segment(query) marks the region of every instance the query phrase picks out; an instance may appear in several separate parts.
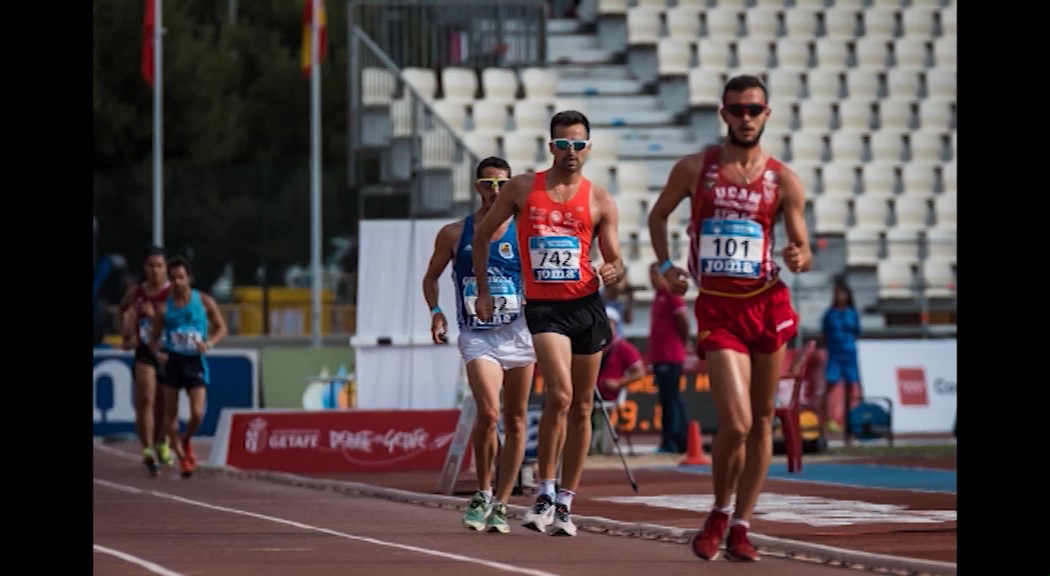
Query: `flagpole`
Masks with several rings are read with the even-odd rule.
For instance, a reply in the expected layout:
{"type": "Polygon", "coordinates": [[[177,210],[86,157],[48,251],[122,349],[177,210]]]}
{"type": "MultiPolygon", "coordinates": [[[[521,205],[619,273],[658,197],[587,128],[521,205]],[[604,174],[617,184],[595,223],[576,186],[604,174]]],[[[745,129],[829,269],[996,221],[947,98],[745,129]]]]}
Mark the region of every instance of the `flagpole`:
{"type": "Polygon", "coordinates": [[[321,0],[312,0],[312,6],[310,47],[311,69],[311,197],[311,248],[312,306],[311,324],[312,330],[312,343],[314,347],[321,347],[321,289],[322,285],[321,250],[322,225],[321,216],[321,151],[320,92],[321,82],[320,59],[319,18],[321,7],[321,0]]]}
{"type": "Polygon", "coordinates": [[[163,199],[163,65],[162,52],[163,48],[162,35],[162,0],[152,0],[154,4],[153,57],[153,75],[154,79],[153,94],[153,167],[152,200],[153,230],[153,244],[157,246],[163,246],[163,216],[164,212],[163,199]]]}

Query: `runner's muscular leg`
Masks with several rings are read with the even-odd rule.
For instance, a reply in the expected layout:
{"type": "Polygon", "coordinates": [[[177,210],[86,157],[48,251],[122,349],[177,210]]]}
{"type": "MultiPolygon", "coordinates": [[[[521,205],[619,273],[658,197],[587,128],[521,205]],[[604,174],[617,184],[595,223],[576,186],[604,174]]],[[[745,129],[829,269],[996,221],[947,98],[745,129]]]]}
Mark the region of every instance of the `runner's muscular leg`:
{"type": "Polygon", "coordinates": [[[543,411],[540,422],[537,452],[539,481],[556,479],[558,462],[560,458],[565,439],[566,425],[566,417],[573,399],[571,371],[571,342],[567,335],[551,332],[533,334],[533,342],[536,355],[538,368],[543,377],[545,397],[543,411]]]}
{"type": "Polygon", "coordinates": [[[198,431],[203,421],[205,409],[207,393],[207,386],[202,384],[188,388],[186,392],[188,396],[190,404],[190,416],[186,426],[186,438],[192,438],[198,431]]]}
{"type": "Polygon", "coordinates": [[[501,366],[491,358],[481,357],[473,360],[466,365],[467,378],[476,406],[476,418],[472,433],[475,461],[475,469],[480,489],[492,489],[493,468],[498,448],[497,433],[497,426],[499,415],[499,393],[504,374],[501,366]]]}
{"type": "Polygon", "coordinates": [[[161,385],[160,387],[164,398],[164,425],[165,433],[169,438],[172,449],[180,459],[185,459],[185,455],[179,433],[178,418],[178,400],[179,388],[175,386],[165,385],[161,385]]]}
{"type": "Polygon", "coordinates": [[[528,400],[533,379],[534,363],[528,366],[510,369],[504,373],[503,390],[503,410],[505,441],[499,463],[500,476],[495,498],[500,502],[508,502],[516,482],[524,455],[526,436],[526,420],[528,400]]]}
{"type": "Polygon", "coordinates": [[[153,367],[143,362],[136,362],[134,366],[134,375],[136,422],[137,431],[143,448],[152,448],[157,437],[155,435],[158,423],[155,410],[156,405],[157,389],[156,371],[153,367]]]}
{"type": "Polygon", "coordinates": [[[590,445],[592,432],[591,417],[593,408],[594,390],[599,373],[602,352],[586,355],[571,355],[571,366],[573,394],[567,417],[561,488],[575,493],[579,485],[582,474],[583,466],[590,445]]]}
{"type": "Polygon", "coordinates": [[[718,428],[712,449],[712,475],[716,509],[728,508],[744,463],[745,442],[752,425],[750,394],[751,366],[750,358],[747,354],[731,349],[706,351],[707,366],[710,387],[718,415],[718,428]]]}
{"type": "Polygon", "coordinates": [[[743,470],[739,479],[734,517],[744,520],[749,520],[762,489],[772,456],[772,422],[774,415],[777,390],[782,372],[786,345],[783,345],[772,354],[756,353],[751,356],[750,407],[752,415],[750,431],[746,443],[746,455],[743,470]]]}

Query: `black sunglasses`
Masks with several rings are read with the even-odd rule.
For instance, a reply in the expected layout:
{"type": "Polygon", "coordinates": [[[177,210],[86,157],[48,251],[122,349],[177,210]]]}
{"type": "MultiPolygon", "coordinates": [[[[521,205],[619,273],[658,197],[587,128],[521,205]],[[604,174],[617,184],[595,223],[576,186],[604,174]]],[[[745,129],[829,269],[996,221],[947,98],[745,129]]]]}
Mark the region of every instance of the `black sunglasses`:
{"type": "Polygon", "coordinates": [[[747,113],[750,117],[755,117],[767,110],[767,106],[764,104],[729,104],[724,106],[727,112],[733,116],[738,117],[743,117],[747,113]]]}

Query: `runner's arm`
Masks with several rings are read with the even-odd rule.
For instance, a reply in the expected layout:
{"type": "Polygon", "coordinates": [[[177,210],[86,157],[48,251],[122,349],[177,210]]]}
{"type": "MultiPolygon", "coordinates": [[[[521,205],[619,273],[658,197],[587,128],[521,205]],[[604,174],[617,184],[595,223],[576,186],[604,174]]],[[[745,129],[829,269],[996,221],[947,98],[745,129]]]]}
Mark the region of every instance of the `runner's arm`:
{"type": "Polygon", "coordinates": [[[210,336],[206,342],[208,348],[212,348],[220,342],[227,334],[227,326],[223,316],[214,298],[207,294],[201,294],[202,301],[206,309],[209,327],[215,328],[209,332],[211,332],[210,336]]]}
{"type": "Polygon", "coordinates": [[[487,282],[490,239],[501,224],[516,213],[520,201],[529,193],[534,174],[522,174],[514,177],[503,186],[495,201],[481,221],[474,223],[474,234],[472,244],[472,254],[473,268],[476,279],[478,294],[489,294],[489,288],[487,282]]]}
{"type": "Polygon", "coordinates": [[[132,285],[127,288],[120,302],[119,309],[122,314],[129,310],[134,302],[134,299],[137,289],[136,285],[132,285]]]}
{"type": "Polygon", "coordinates": [[[683,200],[690,196],[692,184],[697,180],[696,170],[696,160],[690,156],[686,156],[677,161],[673,167],[664,186],[652,208],[648,218],[648,225],[652,247],[659,266],[669,260],[667,221],[670,216],[683,200]]]}
{"type": "Polygon", "coordinates": [[[435,238],[434,249],[422,281],[423,295],[430,311],[439,306],[439,280],[447,265],[453,256],[453,241],[456,237],[455,233],[456,223],[451,223],[441,228],[435,238]]]}
{"type": "Polygon", "coordinates": [[[783,212],[783,219],[787,235],[788,241],[798,247],[801,253],[801,271],[804,272],[810,269],[812,262],[812,255],[807,226],[805,220],[805,194],[801,179],[791,170],[785,167],[781,170],[780,179],[781,204],[783,212]]]}
{"type": "Polygon", "coordinates": [[[601,213],[598,231],[599,246],[604,263],[612,265],[616,272],[616,281],[622,281],[626,275],[621,255],[618,233],[618,207],[606,189],[602,187],[596,187],[596,193],[601,213]]]}

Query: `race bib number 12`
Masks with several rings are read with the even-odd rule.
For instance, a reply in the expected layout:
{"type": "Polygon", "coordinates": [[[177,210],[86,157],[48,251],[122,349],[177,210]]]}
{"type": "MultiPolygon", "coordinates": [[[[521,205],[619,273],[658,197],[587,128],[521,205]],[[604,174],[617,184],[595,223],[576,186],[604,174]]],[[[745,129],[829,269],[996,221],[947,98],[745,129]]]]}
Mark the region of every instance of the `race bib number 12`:
{"type": "Polygon", "coordinates": [[[530,260],[534,282],[572,282],[579,281],[581,277],[580,265],[581,249],[580,239],[573,236],[531,236],[529,240],[529,246],[530,260]]]}
{"type": "Polygon", "coordinates": [[[483,322],[477,318],[476,304],[477,300],[477,291],[476,282],[472,277],[463,286],[463,304],[469,319],[470,327],[477,327],[504,324],[509,324],[516,318],[520,310],[520,298],[513,280],[499,277],[488,277],[489,290],[493,300],[493,316],[490,322],[483,322]]]}
{"type": "Polygon", "coordinates": [[[761,224],[748,220],[727,220],[707,219],[702,222],[700,239],[699,262],[702,275],[747,278],[758,278],[762,272],[762,265],[765,255],[764,236],[761,224]]]}

